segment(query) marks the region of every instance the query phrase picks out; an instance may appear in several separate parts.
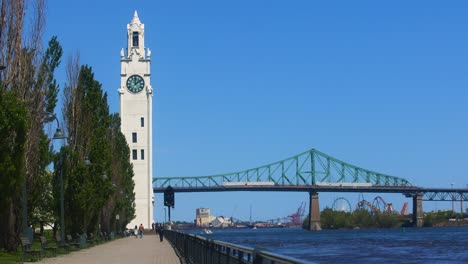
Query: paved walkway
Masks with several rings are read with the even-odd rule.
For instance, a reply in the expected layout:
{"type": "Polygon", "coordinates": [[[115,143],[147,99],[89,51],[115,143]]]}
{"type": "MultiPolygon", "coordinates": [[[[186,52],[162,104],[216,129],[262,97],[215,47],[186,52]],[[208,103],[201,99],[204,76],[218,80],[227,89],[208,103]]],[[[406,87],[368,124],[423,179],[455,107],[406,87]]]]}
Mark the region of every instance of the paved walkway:
{"type": "Polygon", "coordinates": [[[164,242],[159,242],[159,236],[155,236],[153,232],[150,236],[147,231],[143,238],[128,237],[101,244],[96,246],[62,255],[52,258],[45,258],[37,263],[57,264],[61,263],[72,264],[114,263],[147,264],[179,264],[180,262],[169,242],[164,239],[164,242]]]}

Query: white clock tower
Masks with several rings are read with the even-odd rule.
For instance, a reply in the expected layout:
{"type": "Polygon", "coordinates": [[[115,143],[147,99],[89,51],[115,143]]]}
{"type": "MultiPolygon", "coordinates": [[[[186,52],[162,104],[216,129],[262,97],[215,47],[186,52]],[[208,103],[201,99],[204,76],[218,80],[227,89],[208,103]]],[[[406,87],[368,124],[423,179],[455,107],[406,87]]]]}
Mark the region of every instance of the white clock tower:
{"type": "Polygon", "coordinates": [[[121,60],[121,85],[118,91],[120,95],[120,105],[121,127],[122,132],[125,136],[130,149],[130,160],[133,165],[134,172],[136,213],[136,218],[129,224],[132,228],[137,225],[143,224],[145,228],[149,228],[153,222],[153,200],[152,177],[152,101],[153,91],[150,82],[150,59],[151,53],[149,49],[145,49],[144,42],[145,37],[144,26],[139,19],[137,12],[135,11],[133,19],[127,26],[127,51],[121,50],[120,54],[121,60]]]}

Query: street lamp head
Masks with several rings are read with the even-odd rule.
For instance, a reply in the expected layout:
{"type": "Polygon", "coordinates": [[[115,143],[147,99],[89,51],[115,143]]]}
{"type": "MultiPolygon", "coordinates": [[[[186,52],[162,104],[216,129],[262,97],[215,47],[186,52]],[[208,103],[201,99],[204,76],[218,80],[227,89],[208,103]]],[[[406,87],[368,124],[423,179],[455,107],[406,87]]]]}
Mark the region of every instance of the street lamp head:
{"type": "Polygon", "coordinates": [[[65,139],[66,137],[63,132],[60,128],[57,128],[55,133],[54,134],[53,139],[65,139]]]}
{"type": "Polygon", "coordinates": [[[84,164],[87,166],[90,166],[91,164],[91,163],[88,157],[86,156],[84,160],[84,164]]]}
{"type": "Polygon", "coordinates": [[[106,180],[108,178],[107,175],[108,174],[103,174],[102,177],[103,180],[106,180]]]}

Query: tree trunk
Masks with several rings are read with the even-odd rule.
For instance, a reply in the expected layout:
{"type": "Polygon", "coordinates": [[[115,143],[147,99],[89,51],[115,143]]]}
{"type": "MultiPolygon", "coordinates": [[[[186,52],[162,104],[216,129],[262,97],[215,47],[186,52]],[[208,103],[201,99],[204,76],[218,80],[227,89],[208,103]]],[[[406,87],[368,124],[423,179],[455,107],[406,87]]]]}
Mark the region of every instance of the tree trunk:
{"type": "Polygon", "coordinates": [[[40,224],[40,231],[41,237],[43,235],[44,231],[44,222],[41,221],[40,224]]]}
{"type": "Polygon", "coordinates": [[[55,221],[52,229],[53,231],[53,237],[55,238],[57,234],[58,227],[57,226],[57,222],[55,221]]]}
{"type": "Polygon", "coordinates": [[[18,209],[15,209],[12,202],[10,201],[4,211],[2,210],[6,214],[1,214],[0,219],[0,248],[4,248],[6,250],[11,252],[16,250],[19,244],[19,225],[15,224],[22,221],[17,221],[18,209]]]}

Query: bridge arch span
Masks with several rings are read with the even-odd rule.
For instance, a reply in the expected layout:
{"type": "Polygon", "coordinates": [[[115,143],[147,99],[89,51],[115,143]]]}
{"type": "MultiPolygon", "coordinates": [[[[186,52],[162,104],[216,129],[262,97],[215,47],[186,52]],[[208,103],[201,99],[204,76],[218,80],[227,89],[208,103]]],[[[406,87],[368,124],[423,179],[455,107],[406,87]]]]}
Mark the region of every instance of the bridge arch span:
{"type": "Polygon", "coordinates": [[[280,186],[300,189],[309,187],[354,188],[397,187],[413,187],[409,181],[403,178],[389,175],[377,172],[356,166],[340,160],[314,149],[309,150],[288,158],[265,165],[237,172],[204,176],[160,177],[153,178],[153,184],[154,192],[162,192],[169,186],[173,187],[175,191],[203,191],[249,190],[277,191],[280,186]]]}

